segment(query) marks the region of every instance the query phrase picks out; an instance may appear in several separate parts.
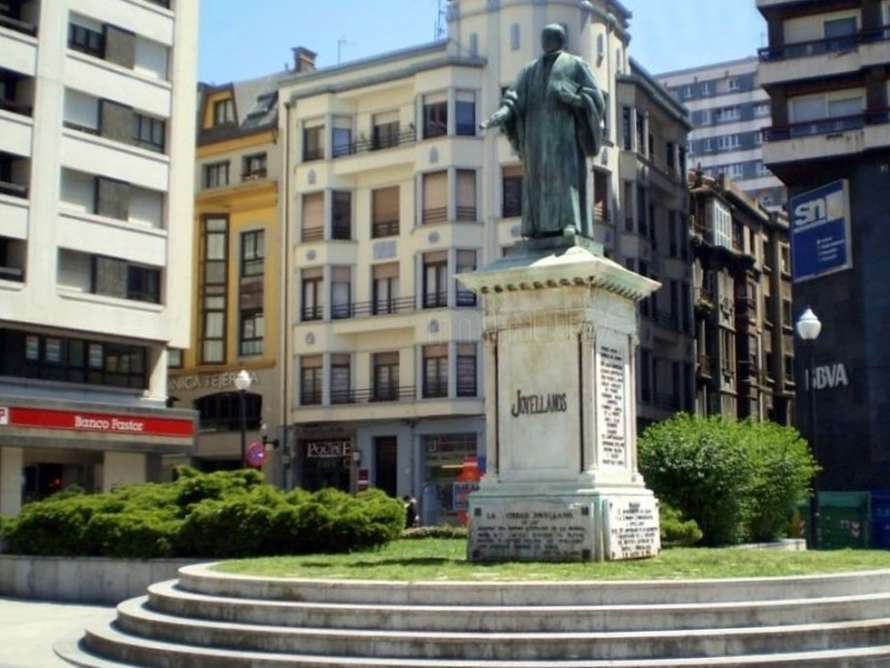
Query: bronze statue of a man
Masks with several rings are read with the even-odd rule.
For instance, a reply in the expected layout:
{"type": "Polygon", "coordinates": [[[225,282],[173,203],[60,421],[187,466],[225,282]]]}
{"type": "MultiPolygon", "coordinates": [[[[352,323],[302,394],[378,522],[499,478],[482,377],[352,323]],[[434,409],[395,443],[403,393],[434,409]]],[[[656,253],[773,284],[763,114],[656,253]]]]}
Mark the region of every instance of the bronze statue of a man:
{"type": "Polygon", "coordinates": [[[602,137],[602,119],[605,112],[605,102],[591,70],[583,60],[564,51],[567,36],[562,26],[555,24],[544,28],[542,35],[544,55],[521,70],[514,86],[506,93],[501,107],[481,128],[501,127],[524,163],[522,235],[529,238],[577,234],[592,238],[591,210],[587,200],[588,157],[594,157],[600,152],[602,137]]]}

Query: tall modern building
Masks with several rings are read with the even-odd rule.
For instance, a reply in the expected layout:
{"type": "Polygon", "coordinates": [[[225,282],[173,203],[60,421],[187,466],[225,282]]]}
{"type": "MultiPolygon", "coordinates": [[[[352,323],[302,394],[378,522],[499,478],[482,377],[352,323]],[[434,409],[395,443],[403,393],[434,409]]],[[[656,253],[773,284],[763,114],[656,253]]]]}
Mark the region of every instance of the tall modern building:
{"type": "Polygon", "coordinates": [[[671,91],[674,97],[688,107],[695,128],[689,137],[689,159],[692,166],[700,168],[706,176],[715,178],[723,174],[735,181],[749,196],[772,208],[778,208],[786,202],[787,196],[782,182],[770,172],[763,162],[762,130],[771,124],[769,98],[758,77],[758,57],[753,57],[703,66],[658,75],[658,80],[671,91]]]}
{"type": "Polygon", "coordinates": [[[157,477],[163,455],[189,451],[194,441],[193,413],[167,409],[167,349],[187,347],[189,334],[192,232],[197,2],[157,0],[5,0],[0,3],[0,298],[0,513],[16,513],[22,503],[75,482],[91,490],[157,477]]]}
{"type": "MultiPolygon", "coordinates": [[[[798,313],[810,306],[822,321],[822,331],[814,346],[816,372],[812,379],[816,397],[815,422],[810,422],[808,410],[797,411],[803,434],[815,438],[817,452],[824,469],[822,489],[885,489],[890,487],[890,379],[890,294],[888,290],[890,235],[890,31],[890,0],[844,0],[825,4],[800,0],[758,0],[757,5],[768,23],[769,47],[761,50],[760,79],[771,98],[773,126],[765,132],[764,161],[789,189],[795,302],[798,313]]],[[[805,406],[808,378],[806,346],[798,348],[797,387],[801,407],[805,406]]]]}
{"type": "Polygon", "coordinates": [[[788,225],[785,213],[769,210],[746,194],[723,174],[715,179],[698,172],[690,172],[691,223],[696,334],[697,390],[696,414],[719,415],[732,419],[768,420],[786,425],[793,424],[795,387],[794,368],[793,313],[788,225]]]}
{"type": "Polygon", "coordinates": [[[687,232],[686,139],[690,126],[686,110],[628,56],[630,14],[618,1],[454,0],[448,4],[448,40],[283,79],[279,87],[279,138],[285,149],[282,191],[285,226],[287,323],[284,389],[292,431],[288,446],[294,457],[291,482],[309,488],[372,484],[392,494],[417,496],[425,523],[448,521],[462,508],[452,486],[468,457],[484,454],[481,312],[476,299],[455,278],[510,252],[520,233],[522,165],[506,140],[496,132],[479,132],[479,122],[496,110],[522,66],[541,54],[540,35],[544,25],[556,22],[566,26],[570,51],[588,61],[607,97],[606,147],[593,163],[589,179],[596,236],[611,257],[663,282],[664,287],[641,307],[638,382],[642,420],[657,420],[694,403],[691,277],[687,232]]]}

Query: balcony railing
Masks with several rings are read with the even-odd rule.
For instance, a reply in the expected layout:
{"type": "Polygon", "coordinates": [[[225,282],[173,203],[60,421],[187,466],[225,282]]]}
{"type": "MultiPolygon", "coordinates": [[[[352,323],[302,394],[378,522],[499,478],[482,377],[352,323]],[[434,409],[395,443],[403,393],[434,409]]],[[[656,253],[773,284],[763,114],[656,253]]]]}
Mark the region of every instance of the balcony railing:
{"type": "Polygon", "coordinates": [[[301,391],[300,398],[300,405],[305,406],[314,406],[322,404],[322,394],[320,390],[311,390],[309,391],[301,391]]]}
{"type": "Polygon", "coordinates": [[[335,223],[332,227],[332,240],[351,240],[351,223],[335,223]]]}
{"type": "Polygon", "coordinates": [[[440,382],[437,380],[425,380],[423,388],[423,398],[448,398],[448,386],[447,382],[440,382]]]}
{"type": "Polygon", "coordinates": [[[305,148],[303,154],[303,162],[307,162],[320,160],[324,158],[324,147],[315,147],[313,148],[305,148]]]}
{"type": "Polygon", "coordinates": [[[18,282],[24,282],[24,270],[20,268],[5,266],[0,266],[0,280],[4,280],[18,282]]]}
{"type": "Polygon", "coordinates": [[[447,208],[445,207],[438,208],[424,209],[422,213],[422,220],[423,224],[428,224],[443,223],[447,221],[447,208]]]}
{"type": "Polygon", "coordinates": [[[242,181],[251,181],[263,179],[267,178],[267,168],[260,168],[252,171],[247,171],[241,174],[242,181]]]}
{"type": "Polygon", "coordinates": [[[28,187],[24,185],[0,180],[0,194],[2,194],[14,197],[26,199],[28,198],[28,187]]]}
{"type": "Polygon", "coordinates": [[[447,292],[443,291],[444,292],[425,293],[423,297],[423,308],[427,309],[436,308],[444,308],[448,306],[447,299],[447,292]]]}
{"type": "Polygon", "coordinates": [[[768,47],[759,50],[759,59],[764,62],[772,62],[823,55],[837,52],[854,50],[861,44],[865,44],[890,40],[890,26],[885,26],[876,30],[863,31],[853,35],[794,43],[785,45],[777,48],[768,47]]]}
{"type": "Polygon", "coordinates": [[[0,109],[14,113],[30,117],[32,114],[32,107],[16,103],[14,100],[6,98],[0,98],[0,109]]]}
{"type": "Polygon", "coordinates": [[[462,207],[458,206],[456,209],[457,220],[461,222],[475,222],[478,220],[476,207],[462,207]]]}
{"type": "Polygon", "coordinates": [[[304,322],[322,320],[323,318],[323,307],[319,305],[319,306],[304,307],[301,311],[301,320],[304,322]]]}
{"type": "Polygon", "coordinates": [[[98,136],[101,134],[99,129],[69,121],[65,120],[67,121],[63,121],[63,126],[68,129],[71,129],[76,131],[98,136]]]}
{"type": "Polygon", "coordinates": [[[303,228],[301,238],[303,242],[311,242],[323,240],[324,236],[324,227],[318,227],[316,228],[303,228]]]}
{"type": "Polygon", "coordinates": [[[331,404],[342,405],[373,403],[414,401],[416,397],[416,386],[382,386],[380,387],[363,389],[331,390],[331,404]]]}
{"type": "Polygon", "coordinates": [[[384,221],[376,221],[372,222],[372,238],[380,238],[399,235],[400,222],[397,218],[396,220],[384,221]]]}
{"type": "Polygon", "coordinates": [[[890,123],[890,109],[867,111],[861,114],[796,123],[785,126],[777,126],[763,129],[763,139],[767,142],[783,141],[803,137],[833,134],[853,130],[861,129],[868,125],[877,125],[890,123]]]}
{"type": "Polygon", "coordinates": [[[36,36],[37,30],[35,25],[25,21],[4,14],[0,14],[0,27],[7,28],[19,32],[33,36],[36,36]]]}
{"type": "Polygon", "coordinates": [[[351,304],[350,313],[349,317],[360,318],[413,312],[416,309],[415,296],[406,296],[384,300],[360,302],[351,304]]]}
{"type": "Polygon", "coordinates": [[[416,141],[416,132],[414,128],[395,134],[378,136],[376,139],[371,139],[363,138],[349,144],[340,145],[335,148],[333,157],[336,158],[370,152],[378,151],[406,145],[414,144],[416,141]]]}

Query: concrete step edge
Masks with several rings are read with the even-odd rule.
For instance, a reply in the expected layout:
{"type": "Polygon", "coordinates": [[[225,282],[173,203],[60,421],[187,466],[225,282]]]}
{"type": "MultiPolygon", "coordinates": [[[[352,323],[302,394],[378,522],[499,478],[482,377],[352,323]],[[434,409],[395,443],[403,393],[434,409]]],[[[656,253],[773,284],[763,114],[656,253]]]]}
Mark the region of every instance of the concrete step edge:
{"type": "Polygon", "coordinates": [[[619,640],[643,640],[704,638],[803,634],[824,631],[890,629],[890,616],[875,619],[838,622],[757,627],[735,627],[715,629],[680,629],[659,631],[585,632],[555,633],[506,633],[502,632],[486,633],[422,631],[390,631],[375,629],[338,629],[278,626],[236,623],[176,616],[154,611],[146,606],[147,596],[122,602],[117,607],[119,619],[126,618],[149,623],[243,633],[310,637],[337,638],[411,640],[439,640],[445,642],[504,642],[584,640],[596,641],[619,640]]]}
{"type": "Polygon", "coordinates": [[[86,646],[60,647],[60,657],[84,668],[124,668],[132,665],[94,654],[89,642],[98,640],[106,647],[140,655],[140,660],[153,667],[176,665],[173,659],[188,660],[188,666],[207,668],[224,668],[249,665],[253,668],[726,668],[734,667],[757,668],[791,666],[803,668],[835,668],[858,665],[860,661],[890,660],[890,645],[832,650],[732,657],[611,660],[578,660],[514,661],[395,659],[378,659],[251,652],[187,646],[136,637],[106,625],[87,629],[86,646]]]}

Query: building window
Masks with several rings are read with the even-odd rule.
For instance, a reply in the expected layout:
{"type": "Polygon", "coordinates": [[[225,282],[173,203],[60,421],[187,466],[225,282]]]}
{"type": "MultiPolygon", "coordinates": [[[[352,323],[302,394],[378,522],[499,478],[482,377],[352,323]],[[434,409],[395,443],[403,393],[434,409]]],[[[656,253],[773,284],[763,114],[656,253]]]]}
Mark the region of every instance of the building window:
{"type": "Polygon", "coordinates": [[[447,306],[447,276],[448,272],[447,250],[423,254],[423,308],[442,308],[447,306]]]}
{"type": "Polygon", "coordinates": [[[666,151],[665,158],[668,171],[672,174],[676,173],[676,169],[677,169],[675,161],[676,160],[675,149],[675,144],[672,142],[666,142],[666,151]]]}
{"type": "Polygon", "coordinates": [[[423,398],[443,398],[448,396],[448,344],[443,344],[423,346],[423,398]]]}
{"type": "MultiPolygon", "coordinates": [[[[199,423],[201,431],[241,431],[241,396],[239,392],[223,392],[205,396],[194,401],[194,408],[199,412],[199,423]]],[[[246,392],[244,396],[245,420],[245,429],[250,430],[259,430],[262,419],[262,395],[246,392]]]]}
{"type": "MultiPolygon", "coordinates": [[[[457,274],[473,272],[477,267],[477,255],[475,250],[457,250],[457,263],[456,270],[457,274]]],[[[477,302],[477,298],[475,293],[463,286],[460,281],[456,281],[456,300],[457,306],[476,306],[477,302]]]]}
{"type": "Polygon", "coordinates": [[[345,404],[353,402],[353,394],[351,390],[351,359],[349,354],[335,354],[331,356],[330,373],[330,400],[332,404],[345,404]]]}
{"type": "Polygon", "coordinates": [[[372,190],[372,221],[371,238],[379,238],[393,236],[398,236],[400,224],[400,186],[395,186],[387,188],[372,190]]]}
{"type": "Polygon", "coordinates": [[[637,213],[639,222],[638,229],[638,234],[641,236],[648,236],[648,225],[650,221],[647,221],[647,204],[646,189],[639,186],[637,186],[637,213]]]}
{"type": "Polygon", "coordinates": [[[171,348],[167,350],[167,367],[170,369],[178,369],[184,367],[183,356],[183,350],[171,348]]]}
{"type": "Polygon", "coordinates": [[[440,93],[440,94],[424,96],[423,103],[423,138],[428,139],[443,136],[447,134],[448,110],[447,93],[440,93]]]}
{"type": "Polygon", "coordinates": [[[165,148],[165,121],[137,113],[134,113],[134,139],[137,145],[159,152],[163,153],[165,148]]]}
{"type": "Polygon", "coordinates": [[[399,263],[390,263],[372,266],[372,315],[391,314],[399,311],[399,307],[404,305],[399,301],[399,263]]]}
{"type": "Polygon", "coordinates": [[[253,180],[266,178],[267,174],[267,154],[264,152],[243,157],[243,165],[242,180],[253,180]]]}
{"type": "Polygon", "coordinates": [[[321,355],[314,355],[312,356],[302,356],[300,363],[300,405],[306,406],[311,405],[320,405],[322,402],[322,395],[323,391],[322,386],[323,361],[321,355]]]}
{"type": "Polygon", "coordinates": [[[322,268],[318,267],[316,268],[306,269],[302,270],[301,285],[302,306],[301,315],[301,319],[303,322],[321,320],[323,317],[323,294],[322,290],[323,274],[322,268]]]}
{"type": "Polygon", "coordinates": [[[331,319],[343,319],[352,317],[351,284],[351,267],[333,267],[331,270],[331,319]]]}
{"type": "Polygon", "coordinates": [[[104,38],[102,33],[84,26],[73,23],[69,23],[69,29],[68,48],[99,58],[104,58],[104,38]]]}
{"type": "Polygon", "coordinates": [[[336,158],[354,153],[352,139],[352,120],[349,118],[334,118],[334,126],[332,130],[332,157],[336,158]]]}
{"type": "Polygon", "coordinates": [[[678,216],[676,211],[669,211],[669,224],[668,228],[669,234],[669,256],[673,258],[678,257],[678,216]]]}
{"type": "Polygon", "coordinates": [[[636,134],[637,144],[636,149],[639,154],[644,155],[646,154],[646,142],[645,121],[645,117],[642,113],[637,113],[636,118],[636,134]]]}
{"type": "Polygon", "coordinates": [[[520,24],[515,23],[510,26],[510,38],[511,50],[515,51],[520,49],[520,24]]]}
{"type": "Polygon", "coordinates": [[[218,126],[226,124],[230,124],[235,122],[235,112],[234,101],[231,97],[226,99],[213,102],[213,125],[218,126]]]}
{"type": "Polygon", "coordinates": [[[740,90],[740,81],[736,78],[729,78],[727,81],[727,87],[730,92],[732,92],[740,90]]]}
{"type": "Polygon", "coordinates": [[[457,346],[457,387],[456,389],[458,397],[476,397],[478,393],[477,382],[477,363],[476,344],[472,343],[459,343],[457,346]]]}
{"type": "Polygon", "coordinates": [[[782,273],[789,275],[791,274],[791,264],[790,247],[786,244],[780,244],[780,269],[782,273]]]}
{"type": "Polygon", "coordinates": [[[255,230],[253,231],[245,232],[241,234],[241,276],[261,276],[264,272],[264,230],[255,230]]]}
{"type": "Polygon", "coordinates": [[[227,237],[228,219],[224,217],[206,217],[203,221],[202,266],[201,304],[202,310],[201,345],[201,358],[203,363],[223,363],[225,359],[225,341],[227,266],[227,237]]]}
{"type": "Polygon", "coordinates": [[[623,206],[625,214],[625,232],[629,233],[633,233],[635,228],[634,207],[634,183],[631,181],[624,181],[623,188],[624,197],[623,206]]]}
{"type": "Polygon", "coordinates": [[[324,159],[324,133],[325,127],[319,126],[304,128],[303,135],[303,161],[305,162],[324,159]]]}
{"type": "Polygon", "coordinates": [[[471,91],[458,91],[456,94],[455,111],[456,129],[456,134],[462,136],[476,136],[476,112],[475,93],[471,91]]]}
{"type": "Polygon", "coordinates": [[[468,222],[477,222],[476,191],[476,174],[475,170],[457,170],[457,205],[456,209],[457,221],[468,222]]]}
{"type": "Polygon", "coordinates": [[[204,166],[204,188],[213,188],[227,186],[229,183],[229,161],[208,164],[204,166]]]}
{"type": "Polygon", "coordinates": [[[337,240],[350,240],[352,227],[351,223],[352,203],[352,194],[348,191],[334,191],[332,194],[332,239],[337,240]]]}
{"type": "Polygon", "coordinates": [[[715,122],[721,123],[726,122],[735,121],[740,118],[740,106],[731,106],[718,109],[715,113],[715,122]]]}
{"type": "Polygon", "coordinates": [[[632,150],[633,133],[632,120],[632,108],[624,105],[622,108],[622,143],[624,150],[632,150]]]}
{"type": "Polygon", "coordinates": [[[399,380],[399,352],[394,352],[374,353],[372,357],[373,371],[372,401],[394,401],[400,399],[399,380]]]}
{"type": "Polygon", "coordinates": [[[389,148],[400,145],[400,128],[399,115],[398,111],[389,112],[374,115],[373,119],[372,150],[377,150],[389,148]]]}
{"type": "Polygon", "coordinates": [[[324,239],[324,193],[307,194],[302,196],[302,220],[301,241],[306,242],[319,241],[324,239]]]}
{"type": "Polygon", "coordinates": [[[767,102],[763,103],[759,103],[755,104],[753,111],[755,116],[760,117],[770,116],[771,113],[770,104],[767,102]]]}
{"type": "Polygon", "coordinates": [[[33,334],[16,330],[0,329],[0,376],[6,376],[118,387],[142,390],[147,387],[146,351],[145,347],[54,336],[33,334]]]}
{"type": "Polygon", "coordinates": [[[240,334],[240,340],[239,351],[241,356],[261,355],[263,352],[264,328],[264,315],[262,311],[241,311],[240,334]]]}
{"type": "Polygon", "coordinates": [[[511,166],[503,168],[502,183],[502,218],[521,217],[522,213],[523,174],[523,170],[522,166],[511,166]]]}
{"type": "Polygon", "coordinates": [[[448,218],[447,202],[448,198],[448,176],[446,171],[423,174],[423,199],[422,220],[423,224],[445,223],[448,218]]]}

